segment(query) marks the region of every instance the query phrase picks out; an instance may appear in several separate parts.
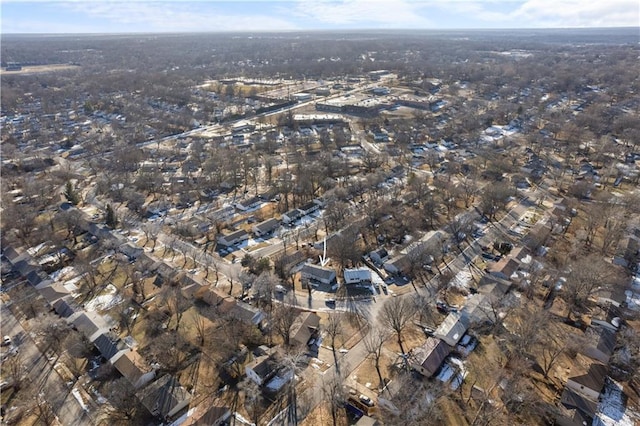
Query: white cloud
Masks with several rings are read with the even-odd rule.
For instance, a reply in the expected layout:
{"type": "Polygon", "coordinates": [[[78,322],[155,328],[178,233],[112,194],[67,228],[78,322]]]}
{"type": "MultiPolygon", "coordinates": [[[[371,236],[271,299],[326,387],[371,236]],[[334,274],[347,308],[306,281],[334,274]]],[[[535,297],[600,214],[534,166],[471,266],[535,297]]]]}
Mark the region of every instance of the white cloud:
{"type": "Polygon", "coordinates": [[[565,0],[528,0],[513,14],[517,18],[531,20],[536,26],[573,27],[634,26],[638,26],[640,22],[640,3],[636,0],[609,0],[605,1],[565,0]]]}
{"type": "Polygon", "coordinates": [[[640,25],[640,3],[636,0],[480,0],[476,1],[460,0],[436,0],[427,2],[449,11],[470,17],[485,23],[492,27],[554,28],[571,27],[632,27],[640,25]]]}
{"type": "Polygon", "coordinates": [[[293,11],[294,15],[324,24],[338,25],[350,27],[366,27],[419,28],[429,28],[433,23],[423,16],[420,9],[426,4],[422,2],[413,2],[404,0],[303,0],[297,2],[293,11]]]}
{"type": "Polygon", "coordinates": [[[92,18],[108,21],[108,24],[133,27],[139,26],[142,31],[179,32],[205,31],[290,30],[299,29],[296,25],[289,21],[274,16],[253,14],[231,14],[217,11],[215,5],[198,2],[138,2],[104,1],[99,3],[91,2],[72,2],[64,3],[66,7],[86,15],[92,18]]]}

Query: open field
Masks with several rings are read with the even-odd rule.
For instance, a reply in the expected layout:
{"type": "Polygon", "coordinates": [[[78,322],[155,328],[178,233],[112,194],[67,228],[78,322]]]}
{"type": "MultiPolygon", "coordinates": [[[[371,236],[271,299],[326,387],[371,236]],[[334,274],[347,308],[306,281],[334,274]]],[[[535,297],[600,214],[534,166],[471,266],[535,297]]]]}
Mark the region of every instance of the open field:
{"type": "Polygon", "coordinates": [[[77,65],[63,64],[51,64],[47,65],[23,66],[21,70],[17,71],[8,71],[4,69],[0,69],[0,75],[4,76],[7,75],[29,75],[52,72],[64,71],[75,70],[79,70],[81,67],[77,65]]]}

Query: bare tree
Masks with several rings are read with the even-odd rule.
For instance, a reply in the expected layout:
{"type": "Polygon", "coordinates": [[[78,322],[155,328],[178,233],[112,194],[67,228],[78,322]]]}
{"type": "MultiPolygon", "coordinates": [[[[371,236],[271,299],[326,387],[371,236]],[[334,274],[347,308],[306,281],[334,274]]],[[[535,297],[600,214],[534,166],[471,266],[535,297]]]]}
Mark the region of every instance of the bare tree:
{"type": "Polygon", "coordinates": [[[175,330],[178,330],[185,310],[189,309],[190,302],[185,298],[177,285],[169,285],[163,290],[162,299],[170,314],[168,320],[169,321],[175,316],[175,330]]]}
{"type": "Polygon", "coordinates": [[[379,388],[382,389],[386,384],[382,376],[380,368],[380,363],[383,353],[382,354],[383,345],[389,336],[388,331],[382,328],[373,327],[375,328],[370,329],[367,335],[363,338],[363,342],[368,355],[373,360],[375,368],[379,378],[380,382],[379,388]]]}
{"type": "Polygon", "coordinates": [[[276,285],[280,284],[280,280],[271,271],[266,271],[261,273],[258,277],[254,279],[252,284],[253,294],[259,306],[266,307],[271,312],[273,305],[273,297],[276,285]]]}
{"type": "Polygon", "coordinates": [[[190,322],[194,329],[198,338],[198,344],[201,348],[205,345],[206,341],[210,334],[209,324],[206,318],[195,310],[193,310],[190,315],[190,322]]]}
{"type": "Polygon", "coordinates": [[[263,398],[258,385],[253,380],[246,376],[239,384],[239,389],[244,392],[245,402],[245,408],[250,417],[251,421],[255,424],[259,424],[260,416],[264,413],[263,398]]]}
{"type": "Polygon", "coordinates": [[[333,353],[334,361],[336,367],[336,371],[340,372],[338,357],[337,359],[336,344],[337,340],[342,336],[343,332],[343,325],[344,318],[341,313],[331,313],[328,317],[327,322],[324,328],[329,340],[330,345],[333,353]]]}
{"type": "Polygon", "coordinates": [[[102,392],[109,402],[109,405],[105,407],[108,412],[110,420],[116,424],[130,424],[135,418],[140,409],[140,403],[135,394],[135,390],[126,378],[121,377],[106,384],[106,389],[102,392]]]}
{"type": "Polygon", "coordinates": [[[443,419],[443,414],[439,406],[439,398],[446,396],[445,388],[437,382],[421,381],[417,381],[411,376],[409,372],[403,372],[396,380],[399,382],[398,391],[388,398],[393,406],[387,405],[383,407],[385,418],[392,424],[427,426],[441,423],[443,419]]]}
{"type": "Polygon", "coordinates": [[[612,272],[612,266],[604,261],[600,255],[589,255],[591,256],[581,257],[574,262],[569,266],[571,271],[566,280],[561,291],[561,296],[567,304],[567,318],[571,318],[572,313],[577,309],[584,309],[588,303],[590,298],[609,286],[609,282],[612,272]]]}
{"type": "Polygon", "coordinates": [[[567,347],[563,339],[553,335],[549,335],[541,345],[539,345],[541,354],[539,359],[542,361],[542,365],[541,365],[545,378],[549,378],[549,374],[558,359],[565,351],[567,347]]]}
{"type": "Polygon", "coordinates": [[[484,187],[482,196],[479,208],[483,214],[491,220],[494,220],[497,213],[506,207],[509,197],[513,194],[513,190],[510,189],[506,183],[499,182],[484,187]]]}
{"type": "Polygon", "coordinates": [[[409,324],[415,313],[415,306],[408,298],[401,298],[393,298],[385,302],[380,313],[379,320],[384,327],[395,332],[397,336],[397,341],[403,355],[406,353],[402,344],[402,333],[409,324]]]}
{"type": "Polygon", "coordinates": [[[279,304],[274,306],[272,313],[272,326],[273,328],[283,340],[285,346],[290,347],[291,327],[298,316],[298,311],[294,308],[290,306],[282,304],[279,304]]]}
{"type": "Polygon", "coordinates": [[[346,400],[346,396],[343,384],[344,378],[337,370],[330,376],[322,375],[322,393],[325,401],[329,404],[332,420],[332,425],[337,426],[341,407],[343,407],[346,400]]]}
{"type": "Polygon", "coordinates": [[[46,398],[44,393],[40,393],[34,397],[35,407],[35,412],[39,420],[46,426],[51,426],[56,424],[57,420],[56,415],[50,402],[46,398]]]}

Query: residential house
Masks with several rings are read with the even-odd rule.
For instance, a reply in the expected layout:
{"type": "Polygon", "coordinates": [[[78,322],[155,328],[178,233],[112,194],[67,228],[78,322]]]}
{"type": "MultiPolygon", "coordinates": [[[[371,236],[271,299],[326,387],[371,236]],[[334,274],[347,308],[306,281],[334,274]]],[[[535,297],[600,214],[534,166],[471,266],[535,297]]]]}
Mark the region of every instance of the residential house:
{"type": "Polygon", "coordinates": [[[318,203],[312,201],[308,203],[307,203],[299,208],[300,212],[301,211],[302,215],[308,215],[318,210],[319,210],[320,206],[318,203]]]}
{"type": "Polygon", "coordinates": [[[306,257],[302,251],[295,251],[288,254],[282,256],[276,260],[276,264],[280,268],[285,272],[290,271],[305,261],[306,257]]]}
{"type": "Polygon", "coordinates": [[[377,265],[381,265],[386,261],[387,261],[389,257],[388,253],[384,247],[381,247],[377,249],[370,252],[369,255],[370,259],[377,265]]]}
{"type": "Polygon", "coordinates": [[[214,400],[212,398],[208,398],[196,405],[191,407],[186,413],[169,426],[220,426],[228,424],[228,421],[231,416],[231,410],[222,401],[214,400]]]}
{"type": "Polygon", "coordinates": [[[241,229],[226,235],[218,235],[217,240],[218,244],[225,247],[230,247],[238,244],[249,239],[249,234],[245,230],[241,229]]]}
{"type": "Polygon", "coordinates": [[[41,295],[52,307],[59,300],[66,297],[71,295],[71,293],[68,289],[64,287],[62,283],[50,283],[49,281],[48,285],[42,286],[40,284],[38,289],[41,295]]]}
{"type": "Polygon", "coordinates": [[[98,350],[104,359],[108,361],[112,358],[118,353],[122,350],[126,348],[126,345],[118,337],[118,336],[111,332],[107,332],[99,335],[94,341],[94,345],[98,350]]]}
{"type": "Polygon", "coordinates": [[[220,290],[212,286],[203,286],[194,293],[194,297],[203,301],[209,305],[216,308],[217,311],[224,314],[228,312],[232,309],[236,302],[234,298],[224,293],[220,290]]]}
{"type": "Polygon", "coordinates": [[[233,318],[237,319],[247,324],[260,325],[265,318],[265,313],[257,307],[253,306],[241,301],[236,301],[229,311],[229,315],[233,318]]]}
{"type": "Polygon", "coordinates": [[[640,238],[635,235],[631,234],[623,238],[622,238],[617,247],[616,253],[613,259],[613,263],[627,268],[640,262],[640,238]]]}
{"type": "Polygon", "coordinates": [[[529,232],[522,240],[522,244],[529,249],[533,251],[537,251],[540,246],[544,245],[551,234],[552,228],[549,224],[544,221],[538,221],[529,232]]]}
{"type": "Polygon", "coordinates": [[[251,198],[236,203],[235,206],[238,210],[245,211],[259,207],[263,202],[259,197],[251,197],[251,198]]]}
{"type": "Polygon", "coordinates": [[[488,320],[494,322],[487,310],[489,308],[488,304],[487,295],[480,293],[470,295],[464,306],[460,311],[461,316],[469,325],[485,323],[488,320]]]}
{"type": "Polygon", "coordinates": [[[511,257],[503,257],[502,259],[494,264],[492,264],[487,268],[490,274],[495,277],[505,280],[510,280],[519,268],[520,264],[517,260],[511,257]]]}
{"type": "Polygon", "coordinates": [[[601,327],[590,327],[585,331],[583,344],[580,345],[580,352],[591,359],[598,361],[606,365],[614,351],[616,344],[615,332],[607,328],[601,327]]]}
{"type": "Polygon", "coordinates": [[[128,243],[122,245],[119,247],[119,251],[132,260],[138,259],[139,256],[144,253],[144,250],[140,247],[130,242],[126,242],[128,243]]]}
{"type": "Polygon", "coordinates": [[[367,268],[355,268],[351,269],[344,269],[344,279],[346,284],[359,284],[363,283],[370,284],[372,280],[371,270],[367,268]]]}
{"type": "Polygon", "coordinates": [[[234,208],[230,206],[226,206],[226,207],[221,208],[212,212],[213,213],[206,214],[208,218],[214,221],[223,221],[228,219],[232,217],[235,213],[235,212],[234,208]]]}
{"type": "Polygon", "coordinates": [[[580,426],[593,424],[594,415],[597,412],[598,402],[590,399],[581,394],[565,387],[561,396],[561,404],[558,408],[558,412],[554,424],[560,426],[580,426]]]}
{"type": "Polygon", "coordinates": [[[508,292],[512,285],[512,281],[500,278],[498,275],[490,274],[485,274],[480,280],[478,288],[478,292],[486,296],[493,296],[498,299],[505,295],[508,292]]]}
{"type": "Polygon", "coordinates": [[[121,375],[128,380],[135,389],[140,389],[155,378],[155,371],[144,359],[138,352],[128,349],[123,349],[111,358],[110,362],[121,375]]]}
{"type": "Polygon", "coordinates": [[[451,353],[452,349],[446,342],[437,338],[429,337],[424,344],[414,349],[411,354],[410,361],[410,366],[426,378],[432,377],[437,372],[448,355],[451,353]]]}
{"type": "Polygon", "coordinates": [[[379,426],[383,424],[378,420],[374,418],[367,415],[364,415],[358,419],[354,426],[379,426]]]}
{"type": "Polygon", "coordinates": [[[430,231],[417,241],[410,244],[401,251],[400,254],[382,264],[386,271],[393,274],[407,273],[413,263],[423,258],[425,254],[433,250],[440,249],[441,244],[447,239],[447,233],[439,230],[437,231],[430,231]]]}
{"type": "Polygon", "coordinates": [[[269,219],[254,225],[253,228],[253,232],[256,237],[261,237],[269,235],[275,231],[279,226],[279,221],[274,218],[269,219]]]}
{"type": "Polygon", "coordinates": [[[290,224],[296,221],[302,217],[303,213],[298,209],[292,209],[282,215],[282,222],[285,224],[290,224]]]}
{"type": "Polygon", "coordinates": [[[308,263],[303,266],[301,273],[301,279],[306,282],[312,283],[320,283],[330,285],[336,282],[336,272],[331,268],[321,266],[313,264],[308,263]]]}
{"type": "Polygon", "coordinates": [[[179,382],[174,376],[169,375],[165,375],[137,393],[138,397],[146,408],[155,416],[162,419],[168,419],[173,417],[188,406],[191,399],[191,395],[179,382]]]}
{"type": "Polygon", "coordinates": [[[71,295],[59,299],[52,303],[53,308],[58,315],[63,318],[69,318],[81,309],[74,304],[72,296],[71,295]]]}
{"type": "Polygon", "coordinates": [[[268,381],[264,387],[265,391],[273,395],[280,391],[283,387],[293,379],[294,379],[294,372],[291,368],[285,367],[278,370],[275,376],[268,381]]]}
{"type": "Polygon", "coordinates": [[[586,368],[579,363],[575,363],[571,372],[572,374],[567,380],[561,399],[561,402],[566,408],[578,410],[589,418],[593,418],[596,412],[600,394],[604,387],[607,374],[607,369],[605,365],[596,362],[589,365],[586,368]]]}
{"type": "Polygon", "coordinates": [[[383,267],[388,273],[396,275],[403,273],[407,273],[411,265],[408,257],[404,255],[399,255],[389,259],[383,263],[383,267]]]}
{"type": "Polygon", "coordinates": [[[70,317],[66,320],[70,323],[92,343],[102,334],[110,331],[110,327],[105,317],[93,312],[82,312],[70,317]]]}
{"type": "MultiPolygon", "coordinates": [[[[584,374],[574,375],[567,380],[565,387],[569,388],[590,398],[596,402],[604,386],[607,373],[607,367],[599,363],[595,362],[590,364],[584,374]]],[[[572,369],[572,374],[576,374],[576,370],[583,372],[581,368],[576,368],[572,369]]]]}
{"type": "Polygon", "coordinates": [[[245,373],[251,380],[259,386],[261,386],[273,377],[275,376],[279,367],[275,359],[269,355],[263,355],[256,358],[245,366],[245,373]]]}
{"type": "Polygon", "coordinates": [[[467,331],[469,324],[468,319],[459,312],[450,312],[445,319],[434,332],[434,337],[441,339],[451,347],[455,347],[456,345],[467,331]]]}
{"type": "Polygon", "coordinates": [[[311,338],[317,335],[319,330],[320,318],[315,312],[305,312],[300,313],[291,326],[289,335],[291,344],[297,344],[304,347],[309,342],[311,338]]]}

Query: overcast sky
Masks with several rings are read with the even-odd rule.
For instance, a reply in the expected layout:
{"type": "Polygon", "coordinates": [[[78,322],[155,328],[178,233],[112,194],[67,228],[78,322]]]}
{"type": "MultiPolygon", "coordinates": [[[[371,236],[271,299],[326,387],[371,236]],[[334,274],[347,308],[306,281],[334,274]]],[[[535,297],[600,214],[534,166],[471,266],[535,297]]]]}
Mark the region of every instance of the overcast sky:
{"type": "Polygon", "coordinates": [[[640,25],[640,2],[635,0],[357,0],[208,1],[92,0],[43,1],[1,0],[2,33],[96,33],[163,32],[273,31],[294,30],[393,29],[460,29],[483,28],[565,28],[588,27],[636,27],[640,25]]]}

